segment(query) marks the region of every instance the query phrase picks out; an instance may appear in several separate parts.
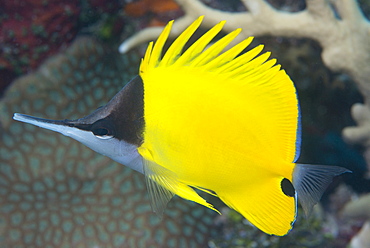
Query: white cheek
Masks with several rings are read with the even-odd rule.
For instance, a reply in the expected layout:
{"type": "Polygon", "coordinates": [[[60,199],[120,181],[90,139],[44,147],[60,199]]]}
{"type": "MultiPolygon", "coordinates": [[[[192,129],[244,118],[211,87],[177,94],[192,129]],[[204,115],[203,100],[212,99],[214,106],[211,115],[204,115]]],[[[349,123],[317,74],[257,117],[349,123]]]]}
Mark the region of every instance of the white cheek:
{"type": "Polygon", "coordinates": [[[96,152],[106,156],[118,162],[142,173],[143,173],[142,159],[137,150],[137,146],[111,137],[97,137],[91,132],[68,126],[59,124],[49,120],[45,120],[24,115],[20,114],[15,114],[13,118],[16,120],[31,124],[47,129],[58,132],[64,135],[72,138],[80,142],[96,152]]]}
{"type": "Polygon", "coordinates": [[[84,144],[93,150],[105,156],[109,157],[119,163],[126,166],[131,168],[143,174],[142,160],[141,155],[137,151],[137,146],[131,144],[124,141],[113,138],[102,139],[97,137],[90,132],[83,131],[78,134],[74,133],[75,134],[69,136],[73,138],[84,144]]]}
{"type": "Polygon", "coordinates": [[[137,146],[128,143],[123,141],[119,141],[119,144],[115,147],[116,151],[115,152],[115,156],[111,156],[112,159],[141,173],[143,173],[142,162],[142,158],[140,154],[139,154],[137,150],[137,146]]]}

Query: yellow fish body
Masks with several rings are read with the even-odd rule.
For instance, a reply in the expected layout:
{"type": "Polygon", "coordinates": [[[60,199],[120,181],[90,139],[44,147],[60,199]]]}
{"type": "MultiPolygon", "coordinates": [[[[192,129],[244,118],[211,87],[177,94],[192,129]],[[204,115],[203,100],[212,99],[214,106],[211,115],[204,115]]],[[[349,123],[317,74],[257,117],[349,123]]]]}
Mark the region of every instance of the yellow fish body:
{"type": "MultiPolygon", "coordinates": [[[[256,57],[261,50],[262,46],[236,57],[253,39],[248,38],[219,56],[219,53],[239,34],[240,28],[234,31],[204,51],[203,50],[220,30],[225,22],[220,23],[209,31],[181,55],[182,48],[201,23],[201,17],[184,31],[161,58],[162,49],[171,28],[172,22],[168,24],[155,44],[150,43],[140,68],[140,75],[144,83],[144,110],[145,128],[143,134],[143,144],[137,149],[146,161],[147,176],[165,188],[182,197],[214,209],[211,205],[204,201],[191,187],[211,190],[230,207],[239,212],[258,228],[269,234],[284,235],[291,229],[296,215],[296,203],[295,195],[288,195],[282,191],[282,181],[286,179],[292,182],[295,162],[299,155],[300,135],[299,106],[294,84],[274,59],[267,61],[269,53],[256,57]]],[[[344,172],[339,168],[338,173],[344,172]]]]}
{"type": "Polygon", "coordinates": [[[213,27],[187,49],[183,51],[189,39],[201,24],[203,17],[199,17],[176,39],[162,57],[163,47],[171,30],[172,22],[167,25],[155,43],[150,43],[140,66],[139,75],[123,88],[108,104],[86,117],[76,120],[53,121],[19,114],[14,114],[14,119],[59,132],[80,141],[94,150],[136,170],[145,174],[154,211],[160,214],[174,194],[218,211],[195,192],[195,188],[217,196],[230,207],[239,212],[254,225],[266,233],[280,236],[288,233],[295,221],[297,209],[297,197],[307,213],[319,199],[332,177],[347,171],[341,167],[295,164],[299,154],[301,134],[299,106],[294,85],[287,74],[276,63],[275,59],[268,60],[270,53],[259,54],[264,46],[259,46],[245,53],[241,54],[253,39],[248,38],[224,52],[225,47],[240,33],[241,29],[235,30],[209,46],[210,42],[221,30],[225,22],[221,22],[213,27]]]}

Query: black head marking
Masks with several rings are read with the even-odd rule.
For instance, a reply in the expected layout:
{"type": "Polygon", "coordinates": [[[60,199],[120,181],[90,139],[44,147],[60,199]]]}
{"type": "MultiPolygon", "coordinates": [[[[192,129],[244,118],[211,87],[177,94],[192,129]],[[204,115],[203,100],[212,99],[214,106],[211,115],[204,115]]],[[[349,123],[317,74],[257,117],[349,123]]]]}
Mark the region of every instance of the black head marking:
{"type": "Polygon", "coordinates": [[[105,118],[97,121],[91,125],[90,131],[93,132],[94,135],[99,136],[110,136],[114,137],[115,135],[115,129],[113,123],[107,118],[105,118]]]}
{"type": "Polygon", "coordinates": [[[293,197],[295,196],[295,190],[292,184],[288,179],[284,178],[281,182],[281,188],[284,194],[288,196],[293,197]]]}
{"type": "Polygon", "coordinates": [[[78,128],[83,130],[90,131],[95,135],[102,138],[111,136],[120,140],[122,140],[135,145],[140,146],[143,141],[142,134],[144,127],[144,105],[143,101],[144,93],[143,81],[139,75],[132,80],[122,89],[104,106],[99,108],[89,115],[83,118],[73,121],[65,120],[64,123],[69,126],[78,128]]]}
{"type": "Polygon", "coordinates": [[[116,101],[114,101],[116,97],[113,98],[107,105],[111,104],[112,101],[113,107],[111,114],[106,117],[114,123],[115,131],[115,137],[121,140],[124,140],[129,143],[134,144],[139,146],[143,141],[142,134],[144,127],[144,90],[143,81],[139,75],[132,80],[116,95],[117,97],[116,101]]]}

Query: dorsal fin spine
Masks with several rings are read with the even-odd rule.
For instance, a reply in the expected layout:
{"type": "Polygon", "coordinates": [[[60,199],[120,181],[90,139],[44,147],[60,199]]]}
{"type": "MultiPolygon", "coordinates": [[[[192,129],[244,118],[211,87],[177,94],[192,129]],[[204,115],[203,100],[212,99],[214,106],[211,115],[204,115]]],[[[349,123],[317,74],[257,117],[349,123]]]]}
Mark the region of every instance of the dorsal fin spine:
{"type": "Polygon", "coordinates": [[[253,38],[254,37],[248,37],[248,38],[244,40],[218,56],[206,65],[204,69],[209,70],[217,69],[230,62],[231,61],[238,55],[252,42],[253,38]]]}
{"type": "Polygon", "coordinates": [[[199,27],[202,21],[204,16],[201,16],[195,21],[183,32],[182,32],[180,36],[175,40],[167,51],[160,63],[161,66],[169,66],[173,64],[178,56],[182,51],[186,43],[194,33],[199,27]]]}
{"type": "Polygon", "coordinates": [[[238,79],[239,80],[248,78],[247,82],[255,81],[263,76],[271,78],[272,74],[275,75],[277,67],[272,70],[271,69],[275,64],[277,60],[269,60],[270,52],[259,55],[263,48],[263,45],[258,46],[242,55],[238,56],[252,41],[254,37],[250,37],[233,46],[225,52],[221,53],[236,37],[241,31],[240,27],[222,38],[206,49],[206,47],[213,38],[221,31],[226,21],[220,22],[202,36],[184,52],[184,47],[190,38],[200,26],[203,19],[202,15],[187,28],[180,35],[173,43],[161,59],[163,47],[170,33],[173,21],[169,22],[155,43],[151,42],[148,47],[140,68],[140,75],[144,75],[146,71],[159,67],[165,68],[170,67],[173,69],[185,66],[189,68],[196,68],[201,71],[208,71],[218,74],[222,74],[226,77],[238,79]]]}
{"type": "Polygon", "coordinates": [[[241,31],[241,29],[236,29],[219,40],[212,45],[193,60],[191,64],[192,67],[195,67],[204,65],[216,57],[231,41],[235,39],[235,38],[241,31]]]}
{"type": "Polygon", "coordinates": [[[228,63],[220,67],[217,71],[218,73],[222,73],[226,71],[232,71],[241,66],[245,63],[247,63],[253,59],[262,51],[264,46],[262,45],[260,45],[243,54],[234,59],[228,63]]]}
{"type": "Polygon", "coordinates": [[[267,52],[263,54],[254,59],[249,61],[250,62],[244,62],[240,61],[241,64],[243,64],[234,70],[225,73],[227,74],[231,77],[238,76],[236,75],[241,75],[246,76],[252,74],[257,70],[259,71],[260,67],[259,66],[263,64],[269,57],[270,56],[270,52],[267,52]]]}
{"type": "Polygon", "coordinates": [[[160,35],[155,43],[148,62],[149,69],[157,66],[160,60],[162,51],[165,43],[168,37],[172,27],[174,21],[170,21],[166,26],[160,35]]]}
{"type": "Polygon", "coordinates": [[[265,83],[270,81],[280,70],[281,66],[279,65],[274,65],[276,61],[272,60],[268,61],[262,65],[265,68],[255,70],[245,74],[239,74],[234,77],[239,80],[243,80],[244,78],[248,78],[248,80],[244,83],[252,83],[261,85],[265,83]]]}
{"type": "Polygon", "coordinates": [[[187,63],[200,54],[209,43],[222,29],[226,21],[221,21],[221,22],[217,24],[208,31],[188,48],[181,57],[179,57],[175,63],[177,66],[181,66],[187,63]]]}
{"type": "Polygon", "coordinates": [[[151,53],[152,53],[153,46],[153,42],[150,42],[148,45],[147,49],[144,56],[141,60],[141,62],[139,70],[140,75],[144,74],[147,70],[148,69],[148,65],[151,53]]]}

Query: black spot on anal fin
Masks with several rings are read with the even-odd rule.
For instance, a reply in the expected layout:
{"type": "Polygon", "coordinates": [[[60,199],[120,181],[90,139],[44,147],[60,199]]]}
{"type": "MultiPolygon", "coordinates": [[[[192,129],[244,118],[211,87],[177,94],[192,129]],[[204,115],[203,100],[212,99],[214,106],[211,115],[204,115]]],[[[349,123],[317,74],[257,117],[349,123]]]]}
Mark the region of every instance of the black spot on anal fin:
{"type": "Polygon", "coordinates": [[[295,190],[293,185],[288,179],[284,178],[281,182],[281,188],[284,194],[288,196],[293,197],[295,196],[295,190]]]}

